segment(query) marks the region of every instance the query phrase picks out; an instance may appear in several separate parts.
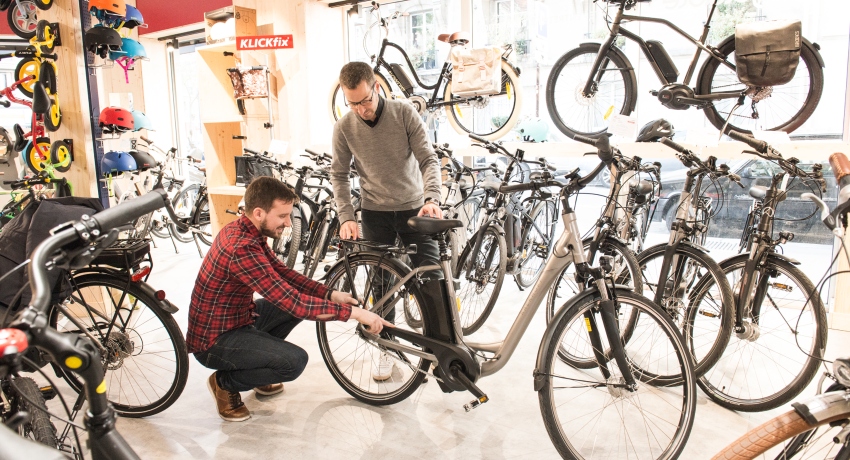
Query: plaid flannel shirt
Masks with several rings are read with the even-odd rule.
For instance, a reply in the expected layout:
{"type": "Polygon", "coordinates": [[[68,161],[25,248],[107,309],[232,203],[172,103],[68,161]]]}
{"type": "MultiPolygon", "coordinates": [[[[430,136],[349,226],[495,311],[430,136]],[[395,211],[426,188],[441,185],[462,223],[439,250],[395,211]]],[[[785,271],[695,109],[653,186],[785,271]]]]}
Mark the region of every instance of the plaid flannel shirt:
{"type": "Polygon", "coordinates": [[[253,297],[255,292],[297,318],[317,321],[317,316],[331,314],[330,320],[348,321],[352,307],[328,301],[330,292],[326,286],[310,279],[290,269],[278,260],[268,245],[266,239],[246,216],[223,227],[214,241],[202,264],[192,293],[186,342],[189,353],[204,352],[213,345],[218,336],[228,331],[253,324],[255,320],[253,297]]]}

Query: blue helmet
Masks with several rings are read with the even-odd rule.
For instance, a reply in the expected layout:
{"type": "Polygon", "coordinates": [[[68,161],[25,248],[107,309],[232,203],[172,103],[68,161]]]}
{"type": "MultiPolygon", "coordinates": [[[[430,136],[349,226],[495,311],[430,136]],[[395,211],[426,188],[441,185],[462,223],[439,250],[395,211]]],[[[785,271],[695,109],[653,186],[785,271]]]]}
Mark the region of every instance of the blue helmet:
{"type": "Polygon", "coordinates": [[[101,164],[101,171],[104,176],[112,176],[120,174],[122,172],[127,172],[136,171],[138,168],[136,161],[131,155],[123,151],[110,151],[104,154],[101,164]]]}
{"type": "Polygon", "coordinates": [[[153,124],[147,116],[143,112],[135,110],[132,110],[131,113],[133,117],[134,121],[134,132],[144,129],[151,131],[154,130],[153,124]]]}
{"type": "Polygon", "coordinates": [[[138,60],[139,59],[147,59],[147,55],[143,46],[136,40],[129,38],[122,38],[121,50],[112,52],[109,53],[109,58],[114,61],[122,57],[126,57],[138,60]]]}
{"type": "Polygon", "coordinates": [[[130,29],[137,27],[147,27],[147,24],[145,24],[142,14],[137,8],[131,5],[127,4],[126,7],[126,14],[124,18],[124,22],[123,27],[130,29]]]}

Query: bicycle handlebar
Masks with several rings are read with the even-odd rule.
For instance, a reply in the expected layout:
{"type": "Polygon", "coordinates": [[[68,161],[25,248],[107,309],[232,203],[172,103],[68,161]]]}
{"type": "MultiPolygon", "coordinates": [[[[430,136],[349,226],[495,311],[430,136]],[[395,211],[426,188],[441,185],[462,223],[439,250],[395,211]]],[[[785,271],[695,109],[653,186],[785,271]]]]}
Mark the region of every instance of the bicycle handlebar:
{"type": "Polygon", "coordinates": [[[680,153],[684,153],[691,154],[690,150],[666,137],[662,137],[659,142],[672,149],[680,153]]]}
{"type": "Polygon", "coordinates": [[[829,156],[829,163],[831,166],[837,182],[842,187],[850,183],[850,161],[844,153],[836,152],[829,156]]]}
{"type": "Polygon", "coordinates": [[[0,101],[0,105],[1,105],[6,108],[9,108],[11,106],[11,102],[9,101],[0,101]]]}
{"type": "Polygon", "coordinates": [[[597,148],[597,154],[600,159],[601,160],[606,163],[610,163],[614,157],[614,150],[610,145],[610,141],[608,135],[603,135],[596,139],[587,137],[580,135],[574,135],[573,140],[593,146],[597,148]]]}
{"type": "Polygon", "coordinates": [[[153,141],[150,140],[144,136],[139,136],[139,139],[145,142],[146,144],[151,145],[153,144],[153,141]]]}
{"type": "Polygon", "coordinates": [[[731,131],[727,134],[732,139],[746,144],[758,152],[764,154],[768,153],[768,144],[764,141],[759,140],[747,135],[740,133],[736,131],[731,131]]]}
{"type": "Polygon", "coordinates": [[[260,153],[256,151],[246,148],[243,147],[243,152],[258,156],[260,156],[260,153]]]}

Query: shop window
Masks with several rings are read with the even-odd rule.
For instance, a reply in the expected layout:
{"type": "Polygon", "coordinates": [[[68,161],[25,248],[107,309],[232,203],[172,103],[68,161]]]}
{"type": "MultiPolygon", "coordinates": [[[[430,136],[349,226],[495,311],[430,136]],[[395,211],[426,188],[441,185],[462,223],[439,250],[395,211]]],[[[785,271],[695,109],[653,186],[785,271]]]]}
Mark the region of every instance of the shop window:
{"type": "Polygon", "coordinates": [[[411,32],[409,36],[410,40],[410,49],[409,53],[414,66],[418,70],[432,70],[437,67],[436,44],[436,35],[434,32],[434,11],[411,13],[410,16],[411,32]]]}

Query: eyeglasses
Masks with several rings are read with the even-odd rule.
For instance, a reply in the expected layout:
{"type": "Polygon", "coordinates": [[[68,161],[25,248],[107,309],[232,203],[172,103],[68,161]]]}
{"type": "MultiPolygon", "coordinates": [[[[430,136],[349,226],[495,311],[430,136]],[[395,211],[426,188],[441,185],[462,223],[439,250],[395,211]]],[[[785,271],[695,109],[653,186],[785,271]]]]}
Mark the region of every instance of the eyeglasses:
{"type": "Polygon", "coordinates": [[[346,107],[353,108],[351,109],[361,106],[365,104],[370,104],[373,100],[375,91],[374,87],[373,87],[369,97],[360,101],[361,102],[350,102],[346,100],[345,103],[346,107]]]}

